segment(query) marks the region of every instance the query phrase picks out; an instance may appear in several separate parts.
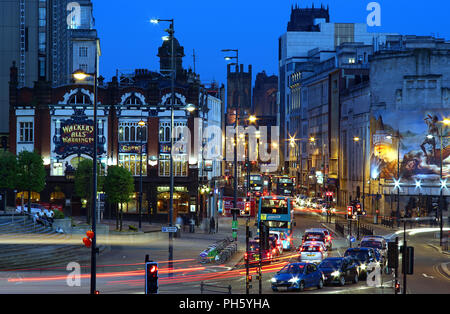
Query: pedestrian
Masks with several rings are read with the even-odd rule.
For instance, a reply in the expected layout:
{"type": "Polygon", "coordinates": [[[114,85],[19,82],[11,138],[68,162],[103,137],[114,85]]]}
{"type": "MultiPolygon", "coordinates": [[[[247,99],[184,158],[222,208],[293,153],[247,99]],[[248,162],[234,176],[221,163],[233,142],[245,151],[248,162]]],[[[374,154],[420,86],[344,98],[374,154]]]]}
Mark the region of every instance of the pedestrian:
{"type": "Polygon", "coordinates": [[[214,217],[211,217],[210,222],[210,229],[209,233],[215,233],[215,222],[214,217]]]}
{"type": "Polygon", "coordinates": [[[191,216],[190,223],[190,233],[194,233],[195,231],[195,221],[193,216],[191,216]]]}

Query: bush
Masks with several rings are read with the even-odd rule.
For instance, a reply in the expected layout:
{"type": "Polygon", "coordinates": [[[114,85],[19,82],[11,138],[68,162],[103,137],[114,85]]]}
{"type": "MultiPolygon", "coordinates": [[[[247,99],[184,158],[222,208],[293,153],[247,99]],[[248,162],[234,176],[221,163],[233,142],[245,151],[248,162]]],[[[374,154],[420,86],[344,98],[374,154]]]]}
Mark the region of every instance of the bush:
{"type": "Polygon", "coordinates": [[[53,210],[54,214],[53,218],[56,219],[61,219],[65,218],[65,217],[64,213],[58,210],[53,210]]]}
{"type": "Polygon", "coordinates": [[[133,225],[129,225],[129,229],[133,231],[138,231],[138,228],[133,225]]]}

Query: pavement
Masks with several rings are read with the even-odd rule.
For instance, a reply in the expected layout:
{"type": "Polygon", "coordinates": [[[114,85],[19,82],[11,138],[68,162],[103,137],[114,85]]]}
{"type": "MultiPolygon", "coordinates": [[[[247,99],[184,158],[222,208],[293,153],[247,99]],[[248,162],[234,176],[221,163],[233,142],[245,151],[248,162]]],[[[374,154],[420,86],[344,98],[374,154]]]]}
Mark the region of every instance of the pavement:
{"type": "MultiPolygon", "coordinates": [[[[216,242],[232,237],[232,217],[219,217],[217,225],[217,232],[211,233],[209,231],[209,223],[202,225],[195,227],[194,233],[189,232],[189,225],[185,226],[185,231],[182,230],[179,238],[174,237],[174,241],[180,240],[181,241],[192,240],[192,256],[183,256],[186,258],[197,258],[203,249],[205,249],[216,242]]],[[[126,236],[132,234],[146,234],[151,236],[154,232],[154,234],[162,235],[162,227],[169,225],[166,223],[159,223],[144,221],[141,224],[141,230],[135,231],[128,226],[138,227],[138,222],[134,221],[128,221],[124,220],[122,226],[122,232],[116,230],[116,219],[102,219],[100,224],[109,226],[110,234],[121,235],[126,236]]],[[[243,260],[245,249],[245,234],[246,218],[238,218],[238,249],[229,260],[224,263],[224,266],[234,268],[243,260]]],[[[74,223],[77,225],[81,225],[86,224],[86,219],[83,217],[74,217],[74,223]]],[[[251,219],[251,226],[254,226],[254,219],[251,219]]]]}

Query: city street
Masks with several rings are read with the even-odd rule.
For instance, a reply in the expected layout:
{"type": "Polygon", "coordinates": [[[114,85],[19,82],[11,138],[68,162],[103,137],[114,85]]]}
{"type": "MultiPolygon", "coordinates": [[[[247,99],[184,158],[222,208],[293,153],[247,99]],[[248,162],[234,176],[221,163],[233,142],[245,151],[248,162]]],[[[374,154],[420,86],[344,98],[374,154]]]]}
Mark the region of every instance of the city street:
{"type": "MultiPolygon", "coordinates": [[[[245,310],[253,307],[246,295],[295,296],[300,294],[357,295],[450,295],[450,29],[448,21],[450,1],[335,0],[287,1],[257,0],[191,1],[0,0],[0,294],[143,295],[208,297],[233,295],[241,301],[236,307],[245,310]]],[[[205,303],[169,303],[187,311],[205,303]]],[[[377,312],[385,309],[375,302],[377,312]]]]}
{"type": "MultiPolygon", "coordinates": [[[[100,293],[105,294],[111,293],[140,294],[144,293],[144,266],[143,261],[146,253],[159,264],[159,294],[199,294],[201,282],[222,288],[208,288],[218,292],[227,293],[229,285],[233,294],[245,294],[245,266],[243,260],[243,252],[245,241],[241,227],[239,234],[239,251],[224,265],[198,263],[198,254],[208,245],[226,235],[225,231],[231,228],[230,219],[223,218],[226,222],[220,223],[224,230],[212,235],[199,232],[194,234],[183,233],[181,237],[174,239],[174,270],[169,278],[167,251],[168,241],[163,239],[153,240],[145,234],[141,235],[148,238],[148,245],[112,246],[110,251],[103,254],[98,258],[97,275],[97,283],[100,293]]],[[[432,294],[448,291],[450,280],[449,273],[442,270],[441,264],[449,265],[450,255],[441,254],[432,244],[436,242],[433,233],[420,233],[408,237],[408,245],[415,246],[415,256],[414,275],[408,276],[407,293],[432,294]]],[[[0,293],[89,293],[89,264],[81,265],[81,287],[69,287],[66,281],[69,272],[62,268],[53,268],[36,271],[13,271],[0,273],[0,293]]],[[[347,294],[393,294],[393,275],[384,274],[382,278],[382,287],[369,287],[365,281],[354,284],[348,284],[344,287],[334,286],[326,286],[323,290],[311,289],[300,293],[347,294]]],[[[284,252],[282,256],[270,264],[263,266],[262,294],[271,294],[270,281],[273,275],[287,263],[297,261],[298,254],[294,252],[284,252]]],[[[294,233],[294,244],[298,245],[305,228],[328,226],[333,230],[333,224],[325,224],[323,218],[315,214],[297,213],[295,217],[296,225],[294,233]]],[[[329,256],[342,256],[348,245],[348,240],[333,233],[333,249],[329,256]]],[[[394,234],[390,229],[379,227],[381,234],[388,237],[394,234]]],[[[251,294],[258,294],[258,281],[253,278],[251,294]]],[[[253,267],[250,273],[254,275],[257,267],[253,267]]],[[[206,287],[204,293],[209,293],[206,287]]],[[[399,281],[403,280],[400,274],[399,281]]]]}

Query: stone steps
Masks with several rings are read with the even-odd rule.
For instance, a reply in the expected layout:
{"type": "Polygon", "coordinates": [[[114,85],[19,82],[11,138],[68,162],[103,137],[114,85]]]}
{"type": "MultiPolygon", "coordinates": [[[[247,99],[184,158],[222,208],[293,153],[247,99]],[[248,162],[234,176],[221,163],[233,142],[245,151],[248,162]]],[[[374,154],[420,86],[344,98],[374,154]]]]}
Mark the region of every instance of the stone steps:
{"type": "MultiPolygon", "coordinates": [[[[0,270],[13,270],[57,266],[64,266],[71,262],[85,263],[90,261],[91,251],[82,244],[81,239],[79,245],[68,244],[68,240],[72,238],[72,235],[62,234],[57,233],[51,230],[51,228],[40,225],[35,225],[31,219],[26,218],[24,223],[22,217],[14,223],[8,223],[4,218],[0,227],[0,239],[6,239],[10,241],[23,238],[25,236],[31,236],[38,240],[42,239],[43,244],[0,244],[0,270]],[[48,240],[56,240],[61,241],[61,244],[44,244],[48,240]]],[[[100,246],[99,249],[101,253],[107,248],[100,246]]]]}

